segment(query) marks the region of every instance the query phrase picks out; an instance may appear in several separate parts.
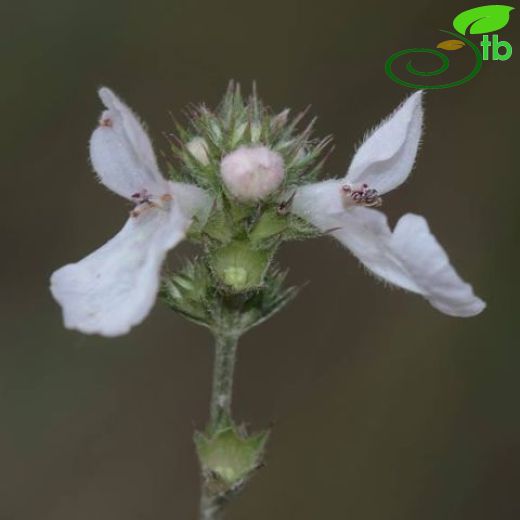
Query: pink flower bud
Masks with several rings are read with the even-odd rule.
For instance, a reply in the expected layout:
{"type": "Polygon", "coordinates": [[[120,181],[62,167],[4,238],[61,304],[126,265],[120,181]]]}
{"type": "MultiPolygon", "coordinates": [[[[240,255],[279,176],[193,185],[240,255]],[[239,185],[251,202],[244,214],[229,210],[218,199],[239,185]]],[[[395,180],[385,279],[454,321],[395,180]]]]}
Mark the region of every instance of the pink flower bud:
{"type": "Polygon", "coordinates": [[[284,164],[281,156],[264,146],[257,146],[253,147],[241,147],[225,156],[221,163],[221,175],[225,185],[231,194],[241,201],[256,201],[264,198],[275,191],[280,185],[284,176],[284,164]]]}

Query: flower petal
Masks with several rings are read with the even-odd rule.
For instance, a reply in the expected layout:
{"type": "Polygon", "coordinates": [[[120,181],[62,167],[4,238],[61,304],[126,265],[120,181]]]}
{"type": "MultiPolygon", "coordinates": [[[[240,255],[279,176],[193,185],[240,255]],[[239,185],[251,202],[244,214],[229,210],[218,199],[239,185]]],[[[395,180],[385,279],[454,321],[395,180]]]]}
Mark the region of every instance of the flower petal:
{"type": "Polygon", "coordinates": [[[410,96],[385,120],[368,137],[358,149],[352,161],[345,179],[346,183],[356,185],[365,183],[372,188],[383,194],[394,189],[404,182],[411,172],[417,152],[422,131],[423,112],[422,103],[422,92],[418,91],[410,96]]]}
{"type": "Polygon", "coordinates": [[[423,294],[435,308],[449,315],[464,317],[474,316],[483,311],[486,305],[482,300],[475,295],[471,286],[463,281],[452,266],[445,251],[430,231],[426,219],[422,216],[411,214],[405,214],[398,222],[393,232],[391,243],[391,248],[395,256],[400,259],[409,274],[421,289],[423,294]]]}
{"type": "Polygon", "coordinates": [[[337,221],[337,228],[330,233],[336,238],[356,256],[373,274],[382,279],[407,290],[424,295],[423,290],[410,274],[399,255],[399,251],[394,251],[392,247],[392,233],[385,216],[382,212],[368,208],[360,207],[345,211],[337,221]]]}
{"type": "Polygon", "coordinates": [[[420,288],[409,277],[400,264],[390,257],[387,253],[391,232],[385,215],[378,211],[362,207],[357,207],[346,209],[342,202],[341,191],[342,182],[337,180],[329,180],[304,186],[298,189],[294,197],[291,208],[292,212],[311,223],[325,233],[329,233],[341,242],[376,275],[394,284],[414,292],[420,292],[420,288]]]}
{"type": "Polygon", "coordinates": [[[120,232],[99,249],[77,263],[66,265],[52,274],[51,281],[51,291],[54,297],[62,307],[66,327],[86,333],[95,333],[107,336],[115,336],[127,333],[131,327],[139,323],[147,316],[155,301],[159,285],[161,265],[168,250],[175,246],[184,236],[188,221],[176,204],[171,203],[171,208],[147,208],[140,216],[130,218],[120,232]]]}
{"type": "Polygon", "coordinates": [[[170,181],[168,181],[169,191],[173,196],[185,218],[191,220],[194,216],[200,224],[205,224],[212,208],[213,202],[213,198],[204,190],[192,184],[170,181]]]}
{"type": "Polygon", "coordinates": [[[467,317],[479,314],[486,304],[475,295],[471,286],[463,281],[452,266],[446,253],[430,231],[427,222],[423,217],[412,214],[406,214],[399,220],[393,232],[389,228],[386,216],[379,211],[368,208],[353,208],[345,212],[341,220],[341,228],[331,233],[344,245],[371,271],[377,276],[397,286],[422,295],[436,308],[442,312],[452,316],[467,317]]]}
{"type": "Polygon", "coordinates": [[[341,217],[345,211],[341,195],[342,187],[344,181],[336,179],[331,179],[323,181],[309,184],[299,187],[296,191],[292,199],[291,208],[292,212],[324,231],[337,226],[337,218],[341,217]]]}
{"type": "Polygon", "coordinates": [[[473,294],[472,287],[461,279],[451,265],[445,252],[430,231],[424,218],[416,215],[408,214],[401,218],[392,233],[385,215],[379,211],[370,208],[360,207],[343,208],[341,196],[341,181],[331,180],[298,188],[290,210],[310,222],[324,232],[328,232],[342,243],[346,247],[376,276],[397,286],[424,296],[435,308],[449,315],[463,317],[476,315],[484,309],[485,303],[473,294]]]}
{"type": "Polygon", "coordinates": [[[98,128],[93,132],[90,143],[90,152],[92,164],[103,184],[116,193],[129,199],[133,194],[147,190],[151,193],[165,182],[158,168],[154,152],[149,138],[136,116],[109,88],[101,88],[99,92],[100,97],[107,108],[103,113],[98,128]]]}

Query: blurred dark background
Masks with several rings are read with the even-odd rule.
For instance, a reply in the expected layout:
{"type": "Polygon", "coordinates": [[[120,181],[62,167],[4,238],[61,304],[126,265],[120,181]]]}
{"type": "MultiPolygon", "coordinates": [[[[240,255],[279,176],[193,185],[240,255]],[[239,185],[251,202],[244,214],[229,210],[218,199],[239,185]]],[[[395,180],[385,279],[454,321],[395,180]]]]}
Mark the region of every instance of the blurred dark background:
{"type": "MultiPolygon", "coordinates": [[[[458,12],[480,4],[447,1],[351,2],[343,0],[238,2],[87,0],[0,0],[0,47],[2,55],[0,154],[2,181],[0,332],[0,520],[82,520],[195,519],[198,496],[198,470],[191,438],[194,428],[203,428],[207,415],[212,354],[209,335],[159,304],[143,325],[118,340],[84,336],[63,329],[59,310],[48,292],[48,277],[55,268],[84,256],[120,229],[128,211],[126,203],[98,185],[88,163],[87,143],[101,109],[95,89],[104,83],[117,91],[148,122],[157,151],[168,151],[163,133],[172,129],[169,111],[179,118],[188,102],[217,103],[231,77],[248,89],[254,79],[263,98],[276,109],[312,107],[321,134],[335,134],[336,150],[327,167],[330,174],[341,175],[364,132],[389,113],[409,92],[387,79],[382,68],[388,55],[406,47],[433,46],[458,12]]],[[[353,258],[332,241],[309,242],[285,246],[279,262],[291,268],[291,283],[310,282],[290,308],[242,339],[234,400],[236,416],[256,429],[275,421],[266,467],[229,509],[228,519],[474,520],[519,518],[520,448],[518,294],[519,239],[518,56],[506,63],[487,62],[478,76],[462,87],[428,93],[425,140],[411,182],[385,198],[385,209],[393,221],[408,210],[425,215],[462,276],[472,283],[489,308],[474,319],[454,319],[440,314],[416,296],[386,289],[364,274],[353,258]]],[[[513,11],[510,26],[499,33],[514,46],[520,46],[518,13],[513,11]]],[[[183,245],[169,258],[172,266],[191,251],[183,245]]]]}

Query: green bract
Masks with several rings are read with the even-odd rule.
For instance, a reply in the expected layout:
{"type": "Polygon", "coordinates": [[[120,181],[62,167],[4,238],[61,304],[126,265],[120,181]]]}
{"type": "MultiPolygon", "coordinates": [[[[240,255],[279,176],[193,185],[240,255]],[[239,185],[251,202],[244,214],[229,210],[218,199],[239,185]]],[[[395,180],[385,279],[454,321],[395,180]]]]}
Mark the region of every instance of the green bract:
{"type": "Polygon", "coordinates": [[[239,488],[242,482],[250,476],[260,465],[269,434],[268,430],[251,435],[247,435],[243,426],[238,428],[231,423],[233,422],[225,420],[214,432],[197,433],[194,438],[200,462],[207,481],[208,486],[214,494],[225,495],[239,488]]]}

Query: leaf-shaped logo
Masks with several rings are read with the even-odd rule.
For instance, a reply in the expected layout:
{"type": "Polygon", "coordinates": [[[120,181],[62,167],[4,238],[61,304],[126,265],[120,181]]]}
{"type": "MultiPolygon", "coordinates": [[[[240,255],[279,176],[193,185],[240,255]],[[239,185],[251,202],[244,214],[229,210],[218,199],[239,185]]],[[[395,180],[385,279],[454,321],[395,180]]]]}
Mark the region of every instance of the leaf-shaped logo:
{"type": "Polygon", "coordinates": [[[465,46],[465,43],[460,40],[454,39],[450,40],[445,40],[439,43],[438,43],[436,47],[445,50],[449,51],[453,51],[458,50],[465,46]]]}
{"type": "Polygon", "coordinates": [[[488,5],[474,8],[460,13],[453,21],[454,28],[461,34],[465,35],[469,28],[469,34],[481,34],[494,32],[506,26],[509,21],[509,13],[515,8],[507,5],[488,5]]]}

